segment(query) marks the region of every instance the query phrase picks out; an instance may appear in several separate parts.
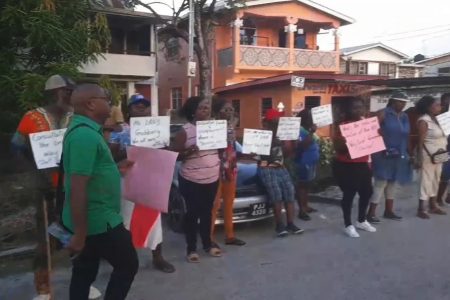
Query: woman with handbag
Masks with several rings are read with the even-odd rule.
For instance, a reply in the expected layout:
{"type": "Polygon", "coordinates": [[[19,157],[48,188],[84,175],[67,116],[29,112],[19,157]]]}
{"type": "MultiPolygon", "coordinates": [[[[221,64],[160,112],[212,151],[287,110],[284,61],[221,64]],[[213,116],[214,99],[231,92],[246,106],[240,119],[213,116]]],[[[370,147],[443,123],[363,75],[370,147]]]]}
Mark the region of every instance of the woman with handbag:
{"type": "Polygon", "coordinates": [[[431,96],[425,96],[420,99],[416,105],[417,112],[421,115],[417,123],[419,136],[417,148],[417,159],[415,165],[417,169],[420,169],[420,187],[419,204],[417,216],[423,219],[428,219],[430,218],[425,209],[426,202],[429,201],[429,213],[441,215],[445,215],[447,213],[437,206],[436,200],[442,169],[442,164],[448,160],[448,152],[445,150],[447,145],[447,139],[445,134],[437,121],[436,117],[441,111],[441,105],[439,101],[431,96]]]}

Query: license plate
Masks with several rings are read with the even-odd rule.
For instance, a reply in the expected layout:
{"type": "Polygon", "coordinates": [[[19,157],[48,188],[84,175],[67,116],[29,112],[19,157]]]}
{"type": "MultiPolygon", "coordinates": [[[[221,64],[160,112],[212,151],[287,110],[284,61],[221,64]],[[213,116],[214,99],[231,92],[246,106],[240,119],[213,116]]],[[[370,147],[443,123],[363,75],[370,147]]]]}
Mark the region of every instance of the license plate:
{"type": "Polygon", "coordinates": [[[265,215],[269,212],[268,211],[266,203],[255,203],[257,204],[252,204],[250,207],[250,216],[256,217],[265,215]]]}

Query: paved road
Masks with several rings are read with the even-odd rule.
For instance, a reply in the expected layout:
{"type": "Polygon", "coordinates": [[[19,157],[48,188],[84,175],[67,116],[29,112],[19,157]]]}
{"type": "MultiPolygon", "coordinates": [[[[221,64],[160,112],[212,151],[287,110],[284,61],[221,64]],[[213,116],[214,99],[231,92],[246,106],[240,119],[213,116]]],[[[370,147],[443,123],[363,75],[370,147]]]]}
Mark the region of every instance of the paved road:
{"type": "MultiPolygon", "coordinates": [[[[275,239],[271,221],[237,227],[238,236],[248,241],[248,245],[240,248],[226,246],[224,258],[202,257],[201,264],[195,265],[186,263],[183,255],[184,245],[181,235],[166,233],[166,255],[177,267],[176,274],[162,274],[148,267],[149,257],[146,253],[140,253],[141,267],[128,299],[201,300],[254,300],[274,299],[281,300],[300,299],[304,300],[315,299],[339,300],[418,299],[435,300],[450,299],[450,263],[448,259],[450,250],[450,216],[437,216],[429,220],[420,220],[414,216],[417,200],[415,188],[411,187],[398,199],[399,213],[406,217],[403,222],[385,221],[377,227],[378,233],[362,233],[360,239],[350,239],[343,235],[340,207],[327,204],[315,204],[320,212],[313,215],[313,221],[300,223],[307,231],[301,236],[292,236],[282,239],[275,239]]],[[[32,274],[28,273],[0,279],[0,299],[29,300],[32,295],[32,274]]],[[[55,272],[56,300],[67,299],[67,289],[70,276],[68,268],[60,268],[55,272]]],[[[109,266],[103,266],[96,284],[103,291],[110,271],[109,266]]]]}

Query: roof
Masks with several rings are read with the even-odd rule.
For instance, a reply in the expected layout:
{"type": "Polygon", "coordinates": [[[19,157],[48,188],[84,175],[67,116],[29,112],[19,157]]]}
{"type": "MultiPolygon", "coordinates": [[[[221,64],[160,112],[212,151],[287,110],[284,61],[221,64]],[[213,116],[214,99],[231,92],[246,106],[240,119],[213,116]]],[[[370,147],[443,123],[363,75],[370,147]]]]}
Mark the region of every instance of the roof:
{"type": "Polygon", "coordinates": [[[450,56],[450,52],[442,54],[432,57],[416,62],[418,64],[419,64],[431,61],[437,59],[448,56],[450,56]]]}
{"type": "MultiPolygon", "coordinates": [[[[120,3],[123,1],[99,0],[90,0],[91,6],[92,4],[91,10],[96,12],[100,12],[104,13],[108,15],[112,15],[130,17],[144,18],[151,19],[158,19],[154,14],[140,11],[136,11],[120,3]]],[[[166,16],[159,16],[164,19],[169,18],[166,16]]]]}
{"type": "Polygon", "coordinates": [[[450,85],[450,76],[440,76],[438,77],[425,77],[409,78],[387,79],[379,79],[363,81],[358,82],[358,84],[368,85],[375,86],[400,87],[424,86],[437,85],[450,85]]]}
{"type": "Polygon", "coordinates": [[[351,47],[343,48],[340,49],[342,55],[346,56],[349,55],[367,50],[375,48],[380,47],[388,51],[392,52],[405,59],[410,57],[409,56],[399,51],[384,44],[380,42],[376,42],[378,43],[373,43],[356,46],[351,47]]]}
{"type": "Polygon", "coordinates": [[[224,92],[246,88],[269,84],[284,83],[282,82],[290,83],[292,76],[298,76],[305,77],[306,82],[317,81],[322,81],[339,82],[343,81],[348,82],[353,82],[366,81],[370,79],[375,79],[379,80],[389,78],[386,76],[358,75],[340,74],[330,74],[308,73],[296,73],[294,74],[286,74],[265,78],[244,82],[223,87],[215,89],[214,90],[215,93],[219,93],[224,92]]]}

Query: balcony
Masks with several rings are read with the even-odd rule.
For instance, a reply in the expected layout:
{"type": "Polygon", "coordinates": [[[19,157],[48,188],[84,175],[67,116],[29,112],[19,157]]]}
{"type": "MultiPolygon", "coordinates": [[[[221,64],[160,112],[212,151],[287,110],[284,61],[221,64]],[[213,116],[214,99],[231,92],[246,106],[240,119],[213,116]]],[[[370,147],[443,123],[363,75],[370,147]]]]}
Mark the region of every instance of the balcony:
{"type": "Polygon", "coordinates": [[[147,78],[153,77],[155,74],[155,55],[148,56],[124,54],[120,54],[104,53],[102,58],[100,55],[97,62],[92,62],[82,65],[79,71],[86,74],[95,75],[126,76],[130,77],[147,78]]]}

